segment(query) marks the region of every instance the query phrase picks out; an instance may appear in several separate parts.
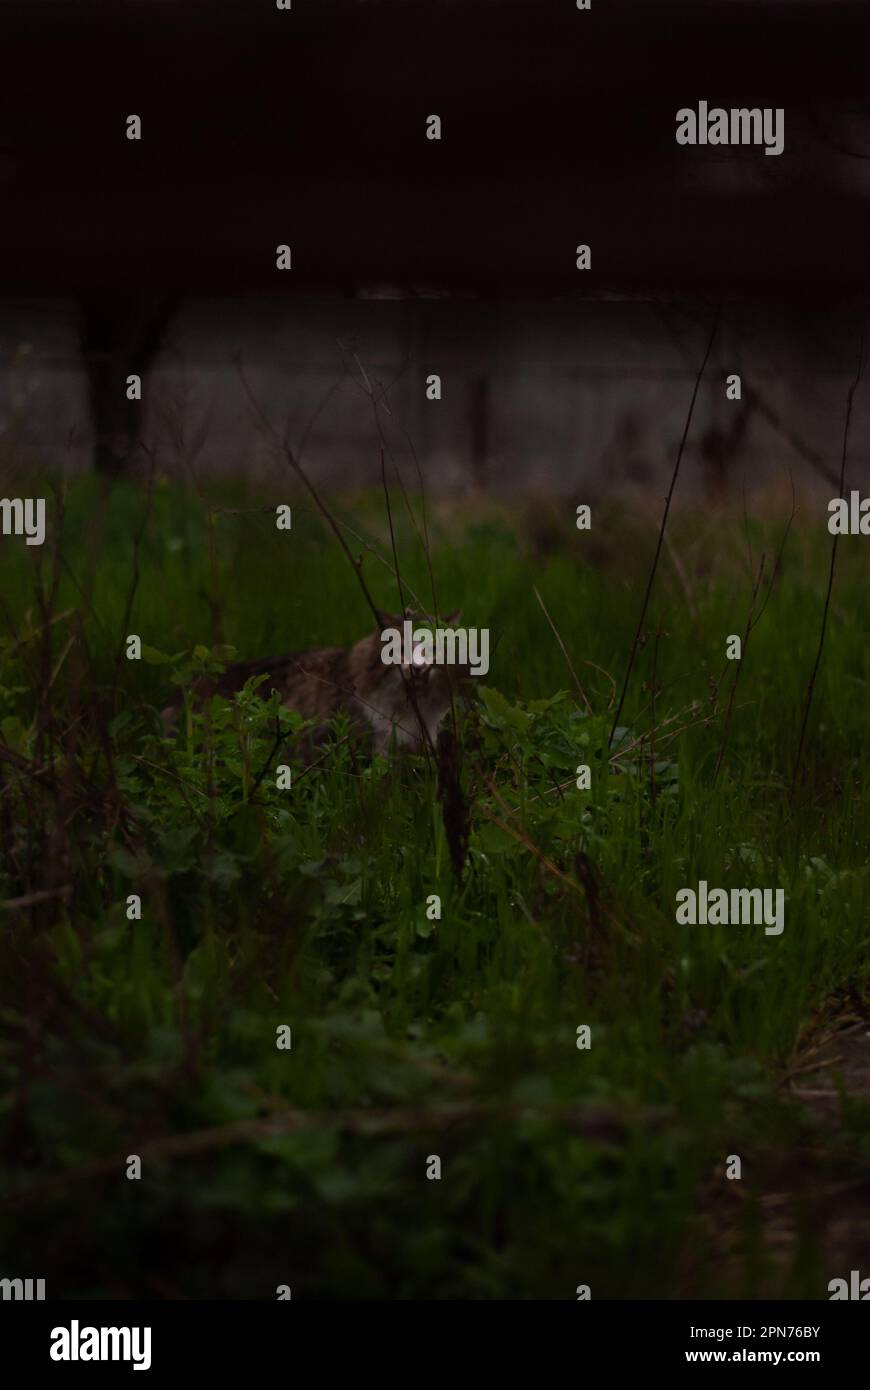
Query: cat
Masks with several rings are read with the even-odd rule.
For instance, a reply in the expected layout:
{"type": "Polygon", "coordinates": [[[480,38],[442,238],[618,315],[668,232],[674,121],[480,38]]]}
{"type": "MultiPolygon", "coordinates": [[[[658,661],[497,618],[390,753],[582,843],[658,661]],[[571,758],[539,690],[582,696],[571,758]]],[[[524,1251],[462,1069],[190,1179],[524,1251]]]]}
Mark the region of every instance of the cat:
{"type": "MultiPolygon", "coordinates": [[[[379,613],[382,626],[349,647],[316,647],[275,657],[235,662],[217,677],[201,679],[193,688],[196,701],[216,694],[227,697],[240,690],[251,676],[263,673],[268,677],[257,690],[265,697],[275,688],[281,693],[281,703],[322,728],[339,710],[349,714],[353,730],[365,738],[375,754],[386,754],[394,748],[417,754],[435,750],[440,726],[469,670],[466,665],[445,666],[423,661],[416,650],[411,663],[390,665],[382,662],[382,630],[401,627],[403,619],[379,613]]],[[[172,732],[182,703],[179,698],[161,713],[166,733],[172,732]]],[[[434,619],[405,609],[405,619],[434,625],[434,619]]],[[[441,625],[449,627],[459,618],[458,611],[445,616],[441,625]]]]}

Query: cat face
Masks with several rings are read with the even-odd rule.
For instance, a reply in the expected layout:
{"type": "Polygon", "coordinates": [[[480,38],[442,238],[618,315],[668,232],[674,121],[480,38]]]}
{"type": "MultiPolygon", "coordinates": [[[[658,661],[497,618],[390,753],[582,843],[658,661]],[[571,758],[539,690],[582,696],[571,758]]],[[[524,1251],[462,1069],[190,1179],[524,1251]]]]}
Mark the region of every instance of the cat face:
{"type": "MultiPolygon", "coordinates": [[[[406,607],[402,616],[394,615],[378,611],[382,629],[377,635],[379,642],[384,630],[391,628],[402,632],[404,623],[410,622],[414,628],[447,629],[456,625],[461,615],[461,609],[457,609],[442,616],[439,623],[432,615],[406,607]]],[[[422,634],[411,643],[410,660],[397,665],[397,669],[401,671],[406,679],[410,678],[420,685],[426,685],[432,676],[439,673],[443,675],[445,668],[437,664],[432,653],[427,653],[422,634]]],[[[452,669],[460,676],[468,675],[468,668],[453,662],[452,669]]],[[[449,679],[444,683],[449,686],[449,679]]]]}
{"type": "Polygon", "coordinates": [[[438,624],[430,615],[418,613],[408,607],[403,615],[378,614],[384,626],[369,639],[375,688],[370,692],[369,718],[376,730],[378,746],[384,750],[393,738],[400,747],[418,752],[435,745],[440,725],[450,709],[452,700],[467,669],[459,665],[438,664],[425,652],[422,641],[412,643],[409,661],[386,665],[381,660],[382,630],[392,628],[402,633],[405,621],[426,628],[449,628],[461,614],[459,610],[443,616],[438,624]]]}

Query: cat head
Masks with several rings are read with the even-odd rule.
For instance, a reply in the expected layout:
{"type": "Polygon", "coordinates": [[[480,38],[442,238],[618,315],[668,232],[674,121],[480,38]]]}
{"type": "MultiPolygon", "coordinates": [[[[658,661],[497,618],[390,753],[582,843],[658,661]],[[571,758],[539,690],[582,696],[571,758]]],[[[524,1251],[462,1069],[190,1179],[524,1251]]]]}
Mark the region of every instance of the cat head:
{"type": "Polygon", "coordinates": [[[444,615],[438,620],[430,614],[406,607],[402,616],[378,610],[381,627],[375,634],[380,654],[385,633],[390,632],[404,634],[406,622],[412,623],[412,640],[409,652],[402,652],[411,659],[395,663],[396,669],[400,671],[403,679],[410,679],[425,686],[436,677],[439,684],[449,684],[447,669],[451,669],[460,677],[468,675],[468,667],[454,662],[449,668],[437,663],[432,652],[428,652],[424,634],[428,631],[434,634],[437,629],[445,630],[456,626],[463,610],[457,609],[444,615]]]}
{"type": "Polygon", "coordinates": [[[394,737],[399,746],[418,752],[435,745],[440,725],[450,709],[455,695],[469,672],[469,667],[456,661],[456,656],[464,654],[461,638],[449,631],[460,615],[459,611],[443,615],[437,623],[431,616],[409,608],[401,615],[378,612],[380,627],[371,635],[361,640],[351,652],[351,668],[357,695],[364,705],[366,716],[376,729],[376,743],[383,751],[394,737]]]}
{"type": "Polygon", "coordinates": [[[436,627],[434,626],[450,627],[456,625],[462,613],[462,608],[456,609],[449,613],[441,615],[440,622],[431,614],[407,606],[401,616],[379,608],[376,610],[381,629],[388,627],[401,627],[404,621],[410,621],[416,625],[436,627]]]}

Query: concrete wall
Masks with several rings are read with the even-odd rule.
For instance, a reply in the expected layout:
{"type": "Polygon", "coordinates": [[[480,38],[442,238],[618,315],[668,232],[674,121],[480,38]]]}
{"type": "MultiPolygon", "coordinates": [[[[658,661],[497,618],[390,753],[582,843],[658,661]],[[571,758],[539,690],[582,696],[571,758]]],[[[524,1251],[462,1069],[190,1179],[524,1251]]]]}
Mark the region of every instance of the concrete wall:
{"type": "MultiPolygon", "coordinates": [[[[233,359],[240,352],[250,384],[268,416],[298,447],[306,433],[305,462],[314,478],[335,486],[375,483],[380,475],[380,442],[356,358],[370,381],[391,385],[382,417],[389,446],[412,482],[411,439],[429,488],[455,491],[547,488],[569,494],[611,495],[629,488],[665,490],[712,319],[710,313],[629,301],[494,303],[379,298],[297,302],[277,309],[264,302],[186,302],[174,318],[147,387],[145,434],[167,472],[269,475],[276,467],[274,452],[246,399],[233,359]],[[425,378],[434,371],[441,375],[443,400],[426,401],[425,378]]],[[[791,467],[799,483],[838,473],[846,395],[855,370],[860,325],[850,317],[799,318],[744,310],[724,315],[698,400],[681,486],[683,492],[762,485],[791,467]],[[744,405],[725,401],[725,375],[733,371],[743,375],[744,405]]],[[[78,343],[73,300],[0,304],[0,463],[79,470],[90,467],[92,440],[86,377],[78,343]]],[[[870,389],[856,393],[849,475],[855,484],[867,477],[870,389]]]]}

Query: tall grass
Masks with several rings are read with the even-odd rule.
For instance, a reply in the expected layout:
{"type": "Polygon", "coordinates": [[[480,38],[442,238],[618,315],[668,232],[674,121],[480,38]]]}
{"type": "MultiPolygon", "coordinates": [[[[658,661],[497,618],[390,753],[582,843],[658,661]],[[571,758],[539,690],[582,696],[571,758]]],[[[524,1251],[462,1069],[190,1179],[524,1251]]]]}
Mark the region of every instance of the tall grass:
{"type": "MultiPolygon", "coordinates": [[[[243,657],[356,640],[372,620],[343,555],[315,513],[297,506],[291,533],[276,531],[273,499],[228,486],[204,500],[168,486],[98,488],[85,481],[69,490],[60,534],[37,555],[12,538],[2,541],[0,951],[2,1013],[4,1262],[50,1277],[50,1296],[271,1297],[282,1283],[297,1297],[573,1298],[582,1283],[597,1297],[825,1295],[825,1229],[794,1192],[796,1240],[777,1256],[752,1236],[766,1195],[804,1144],[821,1144],[813,1117],[783,1098],[776,1085],[833,999],[865,997],[868,986],[867,591],[859,539],[841,546],[831,618],[796,795],[788,795],[824,587],[827,535],[818,517],[795,523],[740,675],[721,772],[714,780],[734,666],[725,660],[726,637],[743,632],[760,552],[774,560],[783,526],[727,513],[674,515],[617,740],[608,751],[610,721],[656,535],[648,521],[599,510],[590,535],[574,530],[572,509],[542,501],[524,509],[436,504],[429,519],[440,606],[492,631],[491,669],[461,700],[462,786],[472,825],[462,881],[453,874],[436,768],[423,759],[370,760],[342,734],[313,769],[293,730],[281,758],[294,764],[294,790],[280,792],[267,765],[279,712],[263,690],[195,712],[174,739],[164,737],[157,711],[225,643],[243,657]],[[674,894],[704,878],[711,886],[784,888],[786,931],[768,938],[760,926],[678,926],[674,894]],[[538,589],[592,706],[588,713],[533,590],[538,589]],[[147,660],[123,659],[126,633],[141,636],[147,660]],[[728,1154],[745,1160],[740,1184],[723,1177],[728,1154]],[[577,765],[592,767],[591,791],[575,788],[577,765]],[[142,1181],[127,1180],[127,1158],[142,1156],[142,1181]],[[287,1024],[293,1049],[276,1049],[276,1028],[287,1024]],[[142,920],[127,918],[129,895],[142,897],[142,920]],[[429,1156],[441,1157],[441,1181],[426,1179],[429,1156]],[[592,1027],[592,1048],[577,1049],[580,1025],[592,1027]],[[430,895],[441,896],[441,920],[426,916],[430,895]]],[[[335,513],[391,561],[381,498],[337,498],[335,513]]],[[[426,564],[412,529],[394,507],[402,581],[428,601],[426,564]]],[[[377,602],[397,606],[391,569],[353,537],[377,602]]],[[[840,1133],[803,1165],[806,1181],[852,1158],[840,1133]]]]}

